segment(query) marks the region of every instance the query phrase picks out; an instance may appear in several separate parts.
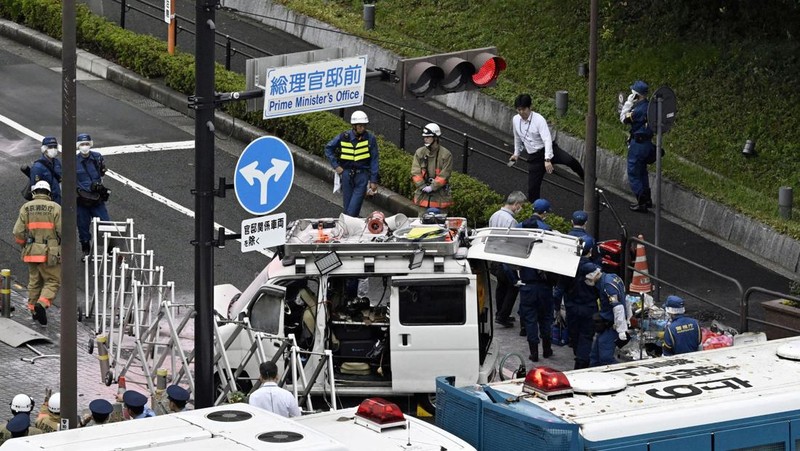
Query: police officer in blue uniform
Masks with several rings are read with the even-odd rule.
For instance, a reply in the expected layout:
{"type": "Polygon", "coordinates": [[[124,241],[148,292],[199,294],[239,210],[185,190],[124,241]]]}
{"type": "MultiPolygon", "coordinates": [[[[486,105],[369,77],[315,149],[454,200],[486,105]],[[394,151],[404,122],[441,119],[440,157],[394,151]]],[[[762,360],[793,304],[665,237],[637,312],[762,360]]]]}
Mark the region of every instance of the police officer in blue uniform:
{"type": "Polygon", "coordinates": [[[694,319],[685,315],[685,303],[683,299],[675,295],[671,295],[666,298],[664,306],[666,311],[670,316],[670,320],[664,333],[664,342],[662,346],[663,355],[667,356],[697,351],[701,343],[701,330],[698,322],[694,319]]]}
{"type": "Polygon", "coordinates": [[[649,102],[647,98],[649,87],[644,81],[638,80],[631,85],[631,93],[624,104],[620,114],[621,122],[630,126],[630,134],[628,141],[627,172],[631,189],[637,201],[629,206],[632,211],[647,212],[652,206],[651,193],[648,176],[647,165],[654,162],[656,149],[652,141],[653,133],[647,122],[647,117],[649,102]]]}
{"type": "Polygon", "coordinates": [[[573,212],[571,220],[572,228],[567,233],[568,235],[583,238],[588,237],[589,239],[584,241],[584,251],[583,255],[588,257],[590,261],[599,264],[600,262],[600,257],[599,252],[596,248],[596,240],[585,230],[585,225],[588,220],[588,212],[581,210],[573,212]]]}
{"type": "Polygon", "coordinates": [[[129,415],[131,419],[138,419],[156,416],[155,412],[146,406],[147,400],[146,396],[138,392],[131,390],[129,390],[124,393],[123,398],[124,407],[128,410],[129,415]]]}
{"type": "Polygon", "coordinates": [[[325,145],[325,154],[331,166],[341,178],[344,214],[359,218],[362,204],[365,196],[377,193],[379,170],[379,153],[376,138],[366,130],[368,119],[367,115],[362,111],[355,111],[351,116],[352,129],[338,135],[325,145]]]}
{"type": "Polygon", "coordinates": [[[93,217],[97,217],[104,222],[110,220],[106,205],[109,192],[102,182],[102,178],[107,170],[103,157],[100,153],[92,150],[93,142],[89,134],[83,133],[77,136],[76,145],[78,153],[76,159],[76,179],[78,195],[77,202],[77,224],[81,248],[84,255],[89,255],[91,248],[91,240],[90,225],[93,217]]]}
{"type": "Polygon", "coordinates": [[[562,276],[554,290],[556,309],[558,311],[562,298],[565,307],[567,328],[569,337],[569,345],[572,349],[575,357],[575,369],[588,368],[590,363],[590,356],[595,332],[593,316],[599,312],[597,300],[597,293],[594,287],[585,284],[587,270],[594,270],[594,266],[583,266],[590,261],[589,256],[595,242],[590,235],[582,236],[583,244],[583,249],[579,267],[575,277],[562,276]]]}
{"type": "Polygon", "coordinates": [[[169,403],[168,409],[169,413],[180,412],[186,410],[186,405],[190,397],[190,393],[184,388],[177,385],[171,385],[167,387],[166,392],[169,403]]]}
{"type": "Polygon", "coordinates": [[[42,156],[33,163],[30,172],[30,182],[31,186],[42,180],[47,181],[50,187],[50,199],[60,205],[62,197],[60,184],[62,179],[62,167],[61,162],[58,156],[60,152],[57,140],[54,136],[45,136],[42,141],[41,148],[42,156]]]}
{"type": "Polygon", "coordinates": [[[535,200],[532,205],[534,213],[531,216],[520,223],[518,227],[525,228],[529,228],[547,230],[553,230],[550,226],[544,222],[547,213],[551,212],[551,204],[547,199],[541,198],[535,200]]]}
{"type": "Polygon", "coordinates": [[[595,334],[590,355],[590,367],[617,363],[614,356],[615,346],[621,347],[629,341],[628,330],[628,320],[624,304],[625,300],[625,290],[623,280],[616,274],[603,273],[598,265],[589,262],[581,265],[581,271],[585,273],[585,283],[595,288],[597,298],[599,302],[599,312],[595,314],[593,320],[595,328],[595,334]]]}
{"type": "Polygon", "coordinates": [[[91,401],[89,405],[90,414],[82,418],[79,425],[81,427],[85,427],[104,424],[108,423],[110,416],[113,411],[113,405],[108,401],[104,399],[96,399],[91,401]]]}

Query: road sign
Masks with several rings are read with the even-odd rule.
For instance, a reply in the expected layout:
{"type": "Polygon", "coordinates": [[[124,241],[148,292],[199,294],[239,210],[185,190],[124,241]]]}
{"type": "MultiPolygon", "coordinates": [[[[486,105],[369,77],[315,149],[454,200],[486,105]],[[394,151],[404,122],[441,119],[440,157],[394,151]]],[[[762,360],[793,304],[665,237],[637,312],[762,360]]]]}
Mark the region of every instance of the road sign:
{"type": "Polygon", "coordinates": [[[658,114],[657,109],[659,98],[661,99],[661,121],[662,133],[667,133],[671,128],[675,121],[677,113],[676,97],[674,91],[670,88],[666,86],[662,86],[656,90],[649,102],[648,111],[648,122],[651,129],[655,131],[658,124],[658,114]]]}
{"type": "Polygon", "coordinates": [[[255,218],[243,220],[241,228],[241,252],[245,252],[265,250],[270,247],[274,247],[284,245],[286,241],[286,213],[279,213],[274,215],[262,216],[255,218]]]}
{"type": "Polygon", "coordinates": [[[168,24],[171,22],[172,15],[171,6],[171,1],[173,0],[164,0],[164,22],[168,24]]]}
{"type": "Polygon", "coordinates": [[[267,119],[312,112],[343,108],[362,105],[364,101],[367,66],[367,55],[293,66],[267,69],[266,73],[263,118],[267,119]]]}
{"type": "Polygon", "coordinates": [[[293,183],[294,173],[294,164],[292,154],[288,147],[281,139],[271,136],[264,136],[255,140],[248,145],[240,156],[236,166],[234,177],[234,187],[237,199],[242,207],[247,211],[256,215],[263,215],[272,212],[282,204],[288,195],[293,183]]]}

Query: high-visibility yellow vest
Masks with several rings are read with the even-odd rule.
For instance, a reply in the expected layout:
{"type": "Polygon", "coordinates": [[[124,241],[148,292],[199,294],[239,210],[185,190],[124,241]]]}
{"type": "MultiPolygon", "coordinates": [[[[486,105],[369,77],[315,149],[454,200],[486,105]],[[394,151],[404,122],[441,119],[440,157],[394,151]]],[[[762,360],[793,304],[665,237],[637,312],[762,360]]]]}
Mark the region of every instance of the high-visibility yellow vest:
{"type": "Polygon", "coordinates": [[[340,155],[339,159],[345,161],[356,161],[369,160],[371,156],[369,152],[369,141],[365,139],[354,144],[352,142],[345,140],[340,140],[340,155]]]}

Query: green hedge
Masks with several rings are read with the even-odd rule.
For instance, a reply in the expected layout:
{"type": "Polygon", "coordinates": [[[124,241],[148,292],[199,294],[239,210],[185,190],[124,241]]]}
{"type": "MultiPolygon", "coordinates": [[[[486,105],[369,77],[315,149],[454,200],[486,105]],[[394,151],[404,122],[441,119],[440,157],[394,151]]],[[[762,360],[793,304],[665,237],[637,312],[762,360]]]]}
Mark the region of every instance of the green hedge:
{"type": "MultiPolygon", "coordinates": [[[[165,43],[151,36],[139,35],[93,14],[86,5],[80,4],[77,8],[77,36],[78,46],[149,78],[163,78],[168,87],[188,95],[195,93],[194,56],[178,51],[172,56],[168,55],[165,43]]],[[[244,101],[224,107],[227,113],[297,145],[322,158],[324,146],[330,138],[351,126],[332,113],[312,113],[263,121],[258,113],[246,113],[244,101]]],[[[455,205],[451,210],[451,214],[465,217],[478,226],[486,225],[489,217],[502,203],[503,196],[493,191],[484,183],[461,173],[455,173],[450,177],[455,205]]],[[[58,39],[61,35],[61,2],[57,0],[4,0],[0,5],[0,16],[38,30],[58,39]]],[[[381,185],[409,198],[413,192],[410,178],[411,156],[379,135],[381,185]]],[[[216,64],[216,90],[220,92],[242,91],[246,86],[243,75],[229,71],[216,64]]],[[[566,231],[570,224],[562,218],[553,216],[549,220],[557,230],[566,231]]],[[[530,214],[530,208],[526,208],[520,216],[530,214]]]]}

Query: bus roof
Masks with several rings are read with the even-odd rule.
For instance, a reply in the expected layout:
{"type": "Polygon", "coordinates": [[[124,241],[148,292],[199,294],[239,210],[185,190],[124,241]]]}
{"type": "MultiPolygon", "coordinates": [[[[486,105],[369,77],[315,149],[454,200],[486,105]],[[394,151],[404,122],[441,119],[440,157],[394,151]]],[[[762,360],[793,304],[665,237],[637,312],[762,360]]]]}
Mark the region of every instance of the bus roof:
{"type": "Polygon", "coordinates": [[[675,429],[797,410],[800,406],[800,361],[777,355],[800,355],[800,339],[794,338],[731,347],[655,359],[642,360],[564,373],[572,386],[587,385],[586,380],[599,375],[598,384],[623,382],[622,389],[606,395],[600,386],[593,394],[590,381],[587,393],[549,399],[523,392],[523,379],[490,384],[487,388],[499,392],[502,398],[515,400],[506,406],[524,415],[537,417],[549,421],[580,425],[583,437],[590,442],[675,429]]]}

